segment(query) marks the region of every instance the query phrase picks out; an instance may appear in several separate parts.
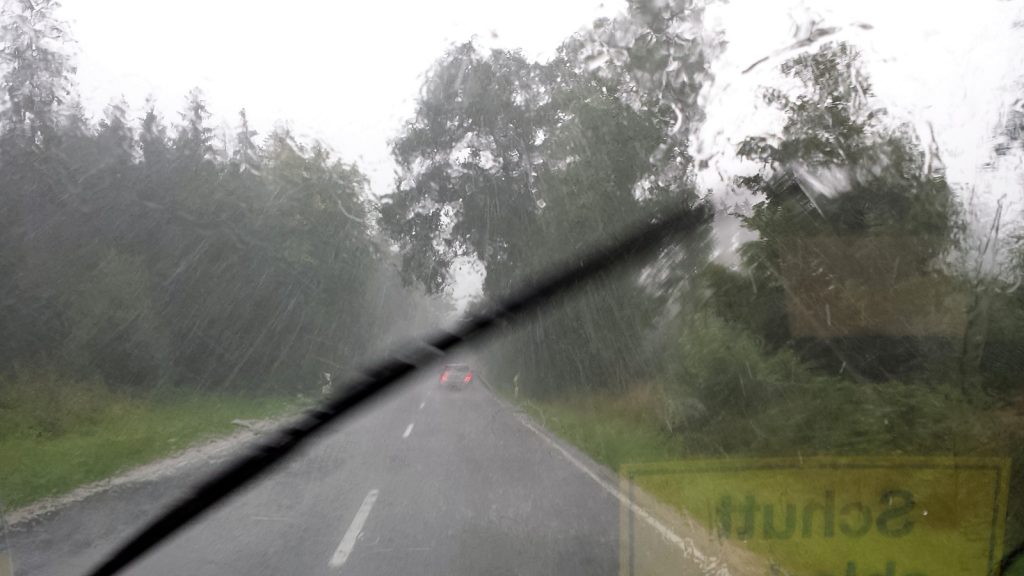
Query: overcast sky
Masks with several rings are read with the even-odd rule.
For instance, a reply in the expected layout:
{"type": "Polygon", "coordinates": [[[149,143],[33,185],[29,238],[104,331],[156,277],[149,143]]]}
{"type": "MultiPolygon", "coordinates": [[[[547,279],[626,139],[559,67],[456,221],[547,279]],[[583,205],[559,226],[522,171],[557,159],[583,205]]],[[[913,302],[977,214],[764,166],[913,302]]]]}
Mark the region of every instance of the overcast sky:
{"type": "MultiPolygon", "coordinates": [[[[625,2],[593,0],[434,0],[261,2],[250,0],[66,0],[63,12],[78,42],[78,79],[85,105],[97,115],[110,100],[123,95],[137,111],[148,95],[154,95],[165,114],[174,117],[191,87],[202,87],[218,122],[235,122],[237,110],[244,106],[256,128],[265,134],[276,121],[286,121],[298,134],[322,139],[348,161],[356,161],[370,177],[374,194],[388,193],[394,178],[387,144],[411,113],[424,73],[449,45],[475,36],[482,45],[521,48],[528,57],[549,58],[564,38],[598,18],[621,13],[625,2]]],[[[699,176],[700,186],[723,193],[739,166],[732,151],[744,136],[771,131],[780,118],[764,108],[757,93],[761,86],[779,83],[778,64],[794,53],[782,52],[745,75],[741,71],[806,34],[812,20],[843,29],[834,39],[850,39],[863,49],[877,94],[895,116],[912,122],[925,135],[931,125],[954,184],[976,186],[989,199],[1007,195],[1019,217],[1021,184],[1018,165],[995,172],[983,166],[991,159],[992,139],[1010,102],[1020,93],[1024,58],[1020,29],[1012,25],[1022,20],[1021,1],[936,2],[885,0],[736,0],[712,4],[706,24],[724,31],[729,46],[714,65],[715,81],[703,94],[708,119],[695,140],[698,156],[708,159],[710,167],[699,176]],[[853,23],[870,24],[867,31],[853,23]]]]}
{"type": "MultiPolygon", "coordinates": [[[[734,149],[736,143],[746,135],[769,131],[778,118],[758,99],[759,86],[778,84],[778,66],[795,52],[782,52],[745,75],[741,72],[752,64],[805,35],[812,19],[841,30],[825,40],[846,39],[861,48],[877,97],[895,118],[911,122],[925,135],[932,126],[952,180],[962,183],[975,181],[982,166],[991,159],[993,136],[1012,101],[1024,92],[1024,55],[1021,30],[1013,27],[1024,15],[1020,1],[982,0],[975,2],[927,2],[892,0],[860,0],[853,2],[834,0],[740,0],[716,5],[709,15],[709,25],[724,28],[730,45],[715,66],[716,83],[704,94],[708,119],[698,140],[706,156],[734,149]],[[853,24],[868,24],[868,30],[853,24]]],[[[704,174],[712,183],[715,174],[704,174]]]]}
{"type": "MultiPolygon", "coordinates": [[[[1022,198],[1021,166],[1015,157],[992,167],[994,136],[1004,122],[1006,110],[1024,93],[1024,45],[1020,23],[1024,15],[1024,2],[996,0],[969,2],[929,2],[913,0],[738,0],[714,4],[707,16],[707,26],[724,30],[729,46],[713,66],[715,80],[702,96],[707,118],[695,140],[697,157],[708,160],[710,166],[698,176],[701,187],[718,192],[719,200],[728,203],[749,200],[740,194],[730,193],[728,184],[738,171],[750,170],[735,159],[736,145],[747,135],[776,133],[782,118],[760,100],[761,86],[780,85],[778,65],[796,53],[781,50],[807,35],[811,21],[838,28],[839,32],[822,40],[849,40],[861,50],[879,103],[888,109],[892,118],[914,124],[925,143],[933,132],[951,183],[961,189],[973,188],[977,199],[975,225],[986,230],[997,199],[1005,198],[1004,217],[1021,222],[1022,198]],[[769,54],[771,58],[744,75],[745,69],[769,54]]],[[[735,223],[716,227],[721,250],[747,239],[735,223]]]]}
{"type": "Polygon", "coordinates": [[[140,108],[147,95],[154,94],[165,113],[177,114],[189,89],[198,85],[206,92],[211,110],[219,117],[233,121],[243,105],[257,129],[267,132],[277,120],[287,121],[299,134],[323,139],[348,161],[356,161],[369,174],[375,194],[386,193],[394,180],[387,144],[410,115],[425,72],[450,44],[467,40],[476,34],[482,44],[522,48],[530,57],[550,57],[562,39],[601,16],[621,11],[619,3],[596,0],[524,0],[493,2],[478,0],[393,0],[377,2],[342,0],[290,0],[282,3],[245,0],[64,0],[63,13],[78,43],[78,79],[86,107],[98,114],[111,99],[124,95],[132,106],[140,108]]]}
{"type": "MultiPolygon", "coordinates": [[[[289,123],[299,134],[320,138],[370,174],[375,194],[386,193],[392,184],[393,167],[386,146],[409,116],[425,71],[449,44],[476,36],[482,44],[522,48],[529,57],[550,57],[563,38],[601,16],[620,13],[625,2],[594,0],[527,0],[491,2],[480,0],[394,0],[387,2],[292,0],[283,3],[242,0],[67,0],[63,9],[78,43],[79,82],[86,105],[97,114],[112,99],[123,95],[136,108],[152,93],[168,115],[177,114],[190,87],[202,87],[219,122],[233,122],[238,109],[245,106],[256,127],[266,133],[278,119],[289,123]]],[[[1021,2],[982,0],[973,3],[876,0],[734,0],[713,5],[707,23],[725,31],[729,46],[715,66],[716,82],[704,95],[709,118],[699,137],[700,153],[727,162],[735,143],[745,135],[770,128],[773,117],[759,103],[757,87],[774,82],[784,53],[744,76],[740,71],[806,32],[810,19],[847,29],[840,37],[852,39],[865,50],[878,94],[893,111],[924,128],[931,123],[956,180],[971,180],[987,158],[991,134],[1011,98],[1022,67],[1020,33],[1010,25],[1021,18],[1021,2]],[[855,22],[870,24],[870,31],[847,26],[855,22]]],[[[713,187],[718,174],[710,169],[701,182],[713,187]]]]}

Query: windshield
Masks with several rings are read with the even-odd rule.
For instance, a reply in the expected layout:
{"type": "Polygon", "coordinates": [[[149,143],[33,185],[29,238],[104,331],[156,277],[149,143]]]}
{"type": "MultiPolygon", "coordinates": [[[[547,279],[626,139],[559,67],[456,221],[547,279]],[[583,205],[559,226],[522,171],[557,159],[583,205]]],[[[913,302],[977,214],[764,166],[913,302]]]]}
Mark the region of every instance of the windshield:
{"type": "Polygon", "coordinates": [[[922,6],[889,2],[657,0],[542,2],[254,3],[4,0],[0,16],[0,575],[87,575],[168,510],[194,502],[245,456],[265,462],[267,473],[224,490],[123,571],[129,574],[530,574],[898,576],[1024,574],[1024,243],[1024,35],[1024,4],[1010,0],[922,6]]]}

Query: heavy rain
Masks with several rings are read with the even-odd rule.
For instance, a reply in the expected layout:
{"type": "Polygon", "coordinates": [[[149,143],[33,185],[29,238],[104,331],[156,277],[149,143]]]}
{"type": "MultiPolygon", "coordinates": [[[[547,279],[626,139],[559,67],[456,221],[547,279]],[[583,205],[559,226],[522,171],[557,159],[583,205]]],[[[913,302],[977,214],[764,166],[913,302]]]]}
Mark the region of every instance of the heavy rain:
{"type": "Polygon", "coordinates": [[[1024,575],[1024,2],[993,0],[943,5],[825,0],[646,0],[501,3],[454,1],[359,6],[335,3],[2,0],[0,30],[0,576],[115,574],[716,575],[1024,575]]]}

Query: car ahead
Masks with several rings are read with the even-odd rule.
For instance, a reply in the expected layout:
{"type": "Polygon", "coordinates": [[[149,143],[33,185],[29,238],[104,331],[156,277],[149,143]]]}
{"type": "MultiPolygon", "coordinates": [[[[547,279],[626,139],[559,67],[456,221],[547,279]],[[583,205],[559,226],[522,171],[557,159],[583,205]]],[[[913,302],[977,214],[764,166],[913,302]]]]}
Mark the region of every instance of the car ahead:
{"type": "Polygon", "coordinates": [[[439,382],[441,385],[451,389],[460,389],[468,386],[473,381],[473,374],[471,368],[465,364],[449,364],[444,366],[443,370],[439,378],[439,382]]]}

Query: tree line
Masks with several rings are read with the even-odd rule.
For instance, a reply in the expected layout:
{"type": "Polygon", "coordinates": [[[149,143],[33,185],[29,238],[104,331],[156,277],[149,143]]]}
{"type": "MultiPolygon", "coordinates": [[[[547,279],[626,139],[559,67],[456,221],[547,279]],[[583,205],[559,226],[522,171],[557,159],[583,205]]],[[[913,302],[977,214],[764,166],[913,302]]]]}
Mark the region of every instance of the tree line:
{"type": "MultiPolygon", "coordinates": [[[[704,27],[702,2],[630,0],[624,16],[601,20],[565,40],[551,61],[531,61],[515,50],[483,50],[471,43],[451,47],[428,73],[415,113],[392,147],[400,175],[381,207],[381,227],[399,244],[404,278],[441,293],[457,279],[454,270],[462,259],[478,261],[486,274],[477,306],[486,306],[554,265],[573,266],[572,258],[635,223],[651,220],[667,205],[735,215],[753,238],[739,246],[733,259],[719,257],[729,249],[713,241],[717,216],[697,232],[666,247],[655,257],[606,276],[490,344],[484,355],[491,380],[528,399],[575,403],[591,418],[605,419],[607,407],[655,425],[672,445],[694,456],[801,456],[819,454],[1020,455],[1019,413],[1024,403],[1024,298],[1019,216],[997,213],[994,222],[981,222],[970,184],[947,181],[941,150],[878,99],[858,47],[824,33],[789,55],[760,65],[777,67],[779,86],[763,86],[760,97],[782,123],[775,132],[744,137],[734,151],[742,165],[727,183],[750,203],[730,206],[698,186],[697,131],[704,117],[700,99],[724,40],[704,27]]],[[[1020,148],[1020,113],[1012,114],[991,155],[996,161],[1020,148]]],[[[1009,518],[1022,516],[1024,468],[1014,465],[1009,518]]],[[[1007,542],[1020,542],[1020,530],[1010,529],[1007,542]]]]}
{"type": "MultiPolygon", "coordinates": [[[[716,422],[736,446],[756,446],[763,417],[780,426],[772,451],[796,450],[800,414],[837,413],[838,424],[815,443],[825,450],[858,433],[841,406],[859,402],[871,407],[883,434],[862,443],[864,450],[914,444],[919,449],[937,448],[936,420],[1019,401],[1024,339],[1024,301],[1013,279],[1019,276],[1020,245],[973,220],[966,190],[947,182],[941,151],[903,120],[888,113],[874,91],[860,52],[848,42],[826,39],[775,64],[787,89],[763,86],[762,99],[783,118],[777,133],[749,135],[735,149],[747,171],[730,177],[730,186],[752,199],[748,208],[727,207],[697,186],[698,163],[690,154],[704,113],[699,99],[723,40],[704,28],[702,4],[685,0],[657,4],[633,0],[622,17],[601,20],[566,40],[551,61],[531,61],[515,50],[483,50],[471,43],[452,47],[430,70],[416,112],[392,147],[401,175],[382,205],[382,225],[400,245],[404,275],[438,292],[453,282],[453,264],[465,257],[481,262],[486,274],[480,306],[501,296],[539,272],[607,239],[614,231],[655,216],[666,204],[735,213],[755,239],[740,245],[736,264],[715,257],[712,220],[698,233],[663,250],[655,259],[608,277],[494,345],[491,360],[503,379],[541,397],[584,391],[621,394],[639,385],[654,385],[659,399],[651,414],[670,432],[708,432],[716,422]],[[988,242],[1013,255],[992,271],[978,268],[978,244],[988,242]],[[910,436],[895,428],[894,409],[910,416],[910,436]]],[[[719,449],[728,438],[711,436],[719,449]]]]}
{"type": "MultiPolygon", "coordinates": [[[[514,50],[485,51],[470,43],[450,47],[429,72],[415,111],[392,146],[398,172],[394,187],[377,206],[358,167],[338,160],[324,144],[301,141],[283,127],[259,138],[241,111],[233,138],[215,139],[202,92],[190,92],[177,119],[167,122],[148,101],[141,118],[129,118],[129,104],[116,101],[94,122],[77,102],[65,27],[53,16],[54,2],[13,2],[4,14],[2,63],[4,104],[0,118],[0,358],[5,366],[54,365],[71,373],[95,373],[124,387],[160,381],[229,388],[293,378],[303,382],[329,367],[349,367],[399,326],[407,332],[436,321],[443,309],[429,295],[445,294],[456,281],[459,262],[476,260],[485,272],[480,306],[604,240],[614,230],[652,218],[668,204],[711,211],[712,195],[697,188],[694,136],[704,117],[700,97],[724,40],[704,28],[701,4],[682,0],[660,5],[635,0],[623,16],[598,22],[565,40],[553,60],[533,62],[514,50]]],[[[980,272],[965,192],[946,181],[939,150],[878,102],[856,46],[827,40],[778,64],[795,89],[764,88],[762,96],[784,119],[776,135],[751,134],[735,151],[753,169],[731,181],[754,201],[738,215],[756,238],[740,247],[736,265],[716,259],[712,222],[646,261],[606,277],[508,336],[488,360],[501,381],[518,380],[528,392],[543,395],[575,390],[627,392],[638,383],[654,384],[662,400],[655,414],[669,431],[700,428],[726,414],[750,423],[770,408],[764,400],[802,396],[809,381],[825,390],[877,391],[889,404],[936,390],[999,404],[1017,400],[1024,334],[1024,300],[1015,286],[1021,251],[1011,238],[991,237],[1010,253],[996,272],[980,272]]]]}
{"type": "Polygon", "coordinates": [[[318,142],[304,142],[283,126],[262,137],[250,127],[244,109],[239,114],[234,135],[216,140],[205,98],[198,88],[188,94],[178,118],[165,120],[149,100],[140,119],[130,116],[128,102],[112,102],[97,121],[87,117],[75,91],[73,61],[67,56],[68,30],[55,16],[56,2],[5,3],[0,58],[4,104],[0,112],[0,363],[4,373],[45,368],[66,374],[69,379],[101,378],[110,386],[133,391],[174,384],[209,390],[248,389],[300,390],[315,387],[319,372],[347,373],[363,362],[363,354],[386,345],[398,326],[412,332],[444,314],[442,306],[401,285],[394,253],[377,232],[374,204],[364,174],[318,142]]]}
{"type": "MultiPolygon", "coordinates": [[[[476,261],[485,274],[477,306],[487,306],[553,266],[562,266],[630,224],[652,220],[666,206],[735,213],[754,238],[740,246],[735,261],[719,258],[713,220],[653,256],[606,276],[494,342],[483,357],[489,381],[515,384],[531,397],[629,396],[639,389],[651,390],[641,410],[671,438],[698,454],[1005,453],[1023,445],[1003,427],[1007,409],[1022,405],[1020,374],[1024,367],[1024,251],[1017,236],[977,221],[968,186],[947,181],[940,150],[879,101],[857,46],[823,35],[774,65],[785,88],[764,86],[762,99],[782,120],[774,134],[749,134],[734,151],[746,169],[728,183],[751,199],[750,206],[726,207],[697,185],[701,161],[692,155],[704,114],[701,97],[725,41],[704,26],[701,2],[630,0],[623,16],[601,20],[565,40],[552,60],[534,62],[515,50],[483,50],[471,42],[450,47],[429,71],[414,112],[391,147],[398,172],[394,187],[377,204],[362,173],[318,142],[304,142],[284,127],[259,137],[241,110],[233,137],[217,140],[202,92],[190,92],[178,117],[169,121],[148,101],[141,118],[130,117],[128,102],[113,102],[98,120],[90,119],[76,97],[67,28],[54,17],[55,2],[21,0],[5,4],[0,32],[0,375],[45,367],[75,379],[95,377],[126,391],[178,385],[215,390],[303,388],[324,371],[344,371],[391,339],[437,322],[447,310],[438,300],[458,282],[461,262],[476,261]]],[[[1021,148],[1021,114],[1014,113],[991,153],[998,159],[1021,148]]],[[[1015,467],[1011,502],[1020,515],[1021,466],[1015,467]]]]}

